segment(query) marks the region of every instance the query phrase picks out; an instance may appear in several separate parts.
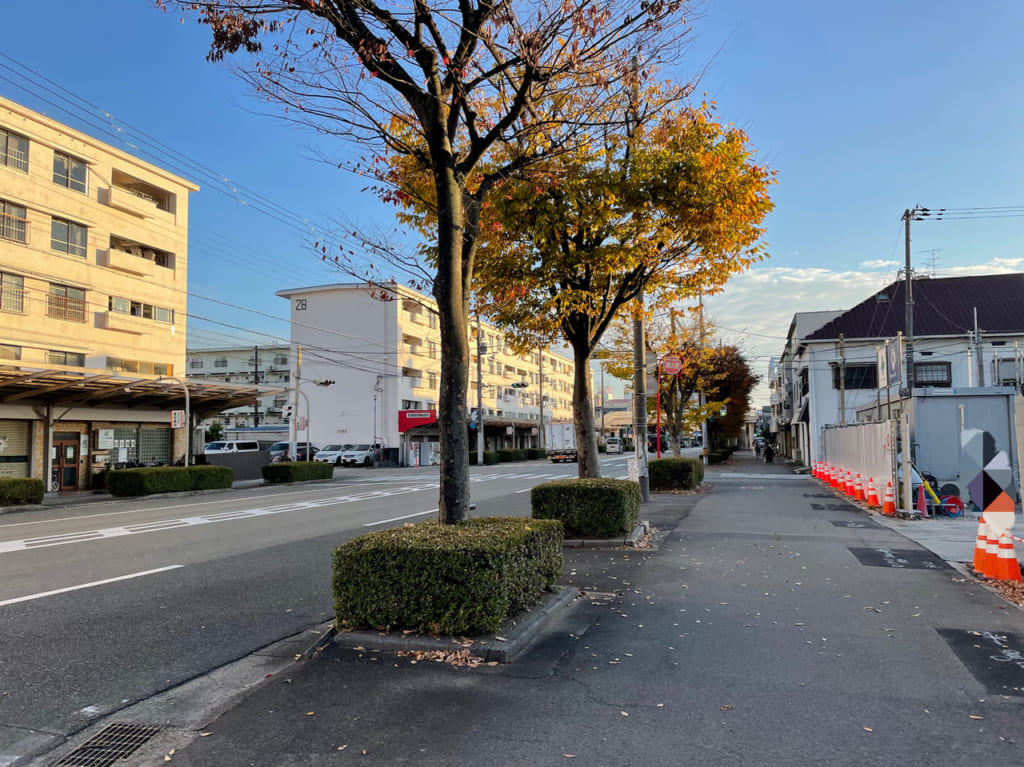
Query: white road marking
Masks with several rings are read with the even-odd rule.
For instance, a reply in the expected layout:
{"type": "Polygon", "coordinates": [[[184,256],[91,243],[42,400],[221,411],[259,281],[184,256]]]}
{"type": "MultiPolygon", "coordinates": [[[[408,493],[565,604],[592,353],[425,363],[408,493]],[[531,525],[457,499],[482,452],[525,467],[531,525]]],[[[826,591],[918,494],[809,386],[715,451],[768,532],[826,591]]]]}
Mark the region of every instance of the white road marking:
{"type": "Polygon", "coordinates": [[[69,592],[113,583],[177,569],[184,566],[179,564],[135,573],[68,587],[0,601],[0,607],[69,592]]]}
{"type": "Polygon", "coordinates": [[[534,488],[531,487],[520,490],[515,491],[514,494],[519,494],[529,492],[534,488]]]}
{"type": "Polygon", "coordinates": [[[412,518],[436,513],[440,510],[436,508],[431,510],[422,512],[415,513],[389,519],[372,522],[363,524],[364,527],[368,527],[380,525],[412,518]]]}

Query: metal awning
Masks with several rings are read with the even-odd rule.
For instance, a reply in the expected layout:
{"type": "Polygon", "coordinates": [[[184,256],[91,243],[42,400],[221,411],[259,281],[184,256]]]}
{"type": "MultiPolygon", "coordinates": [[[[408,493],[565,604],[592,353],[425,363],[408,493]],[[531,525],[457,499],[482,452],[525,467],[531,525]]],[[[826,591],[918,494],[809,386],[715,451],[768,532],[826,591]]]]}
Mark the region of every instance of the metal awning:
{"type": "Polygon", "coordinates": [[[66,366],[43,368],[6,364],[0,367],[0,404],[50,404],[61,407],[98,407],[169,410],[184,408],[186,386],[189,394],[191,412],[200,418],[233,407],[250,404],[260,397],[287,391],[282,387],[222,384],[196,381],[179,378],[154,376],[66,366]]]}

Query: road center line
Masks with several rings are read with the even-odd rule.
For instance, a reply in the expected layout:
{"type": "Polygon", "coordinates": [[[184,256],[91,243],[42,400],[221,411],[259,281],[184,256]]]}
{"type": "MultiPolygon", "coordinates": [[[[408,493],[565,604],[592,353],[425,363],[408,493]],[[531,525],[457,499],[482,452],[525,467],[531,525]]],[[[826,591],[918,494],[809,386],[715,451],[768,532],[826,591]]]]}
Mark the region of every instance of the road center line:
{"type": "Polygon", "coordinates": [[[169,566],[87,583],[15,598],[0,601],[0,607],[4,606],[38,599],[69,592],[136,578],[167,571],[184,567],[178,564],[169,566]]]}

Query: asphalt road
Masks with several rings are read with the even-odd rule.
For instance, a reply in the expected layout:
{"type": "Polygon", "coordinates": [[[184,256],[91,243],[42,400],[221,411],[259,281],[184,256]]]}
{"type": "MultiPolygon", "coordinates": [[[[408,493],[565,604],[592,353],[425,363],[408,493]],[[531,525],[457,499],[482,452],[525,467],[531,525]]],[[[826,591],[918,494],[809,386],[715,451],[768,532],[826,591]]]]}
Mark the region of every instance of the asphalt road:
{"type": "MultiPolygon", "coordinates": [[[[306,486],[262,487],[220,495],[99,503],[0,516],[0,767],[28,751],[57,743],[103,716],[245,656],[270,643],[330,619],[330,552],[343,541],[373,529],[427,519],[437,511],[437,467],[387,470],[336,469],[334,482],[306,486]]],[[[471,494],[479,516],[528,514],[530,487],[551,478],[576,476],[576,466],[531,462],[471,469],[471,494]]],[[[626,476],[626,458],[610,457],[601,462],[606,476],[626,476]]]]}

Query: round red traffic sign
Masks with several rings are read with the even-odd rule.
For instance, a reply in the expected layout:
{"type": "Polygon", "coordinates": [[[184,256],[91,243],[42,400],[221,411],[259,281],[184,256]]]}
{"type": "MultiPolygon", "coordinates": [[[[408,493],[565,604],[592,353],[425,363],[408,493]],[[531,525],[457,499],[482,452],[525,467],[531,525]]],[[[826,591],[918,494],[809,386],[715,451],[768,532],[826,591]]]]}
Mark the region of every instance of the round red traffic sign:
{"type": "Polygon", "coordinates": [[[672,355],[667,355],[661,359],[662,371],[668,375],[676,375],[682,371],[682,363],[678,356],[672,355]]]}

